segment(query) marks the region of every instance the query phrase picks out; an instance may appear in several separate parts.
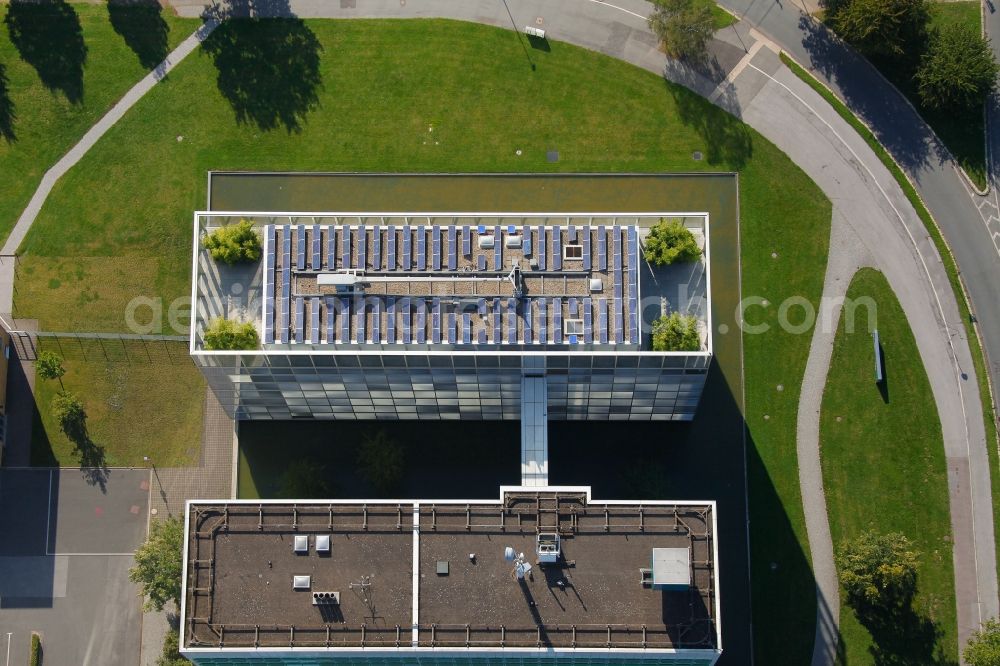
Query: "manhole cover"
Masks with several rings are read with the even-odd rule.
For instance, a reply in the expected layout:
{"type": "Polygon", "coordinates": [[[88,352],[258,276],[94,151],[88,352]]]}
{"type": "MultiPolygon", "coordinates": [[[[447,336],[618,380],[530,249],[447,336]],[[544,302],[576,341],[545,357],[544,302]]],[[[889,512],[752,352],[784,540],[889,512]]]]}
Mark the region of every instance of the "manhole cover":
{"type": "Polygon", "coordinates": [[[543,25],[544,20],[543,17],[537,17],[536,20],[536,24],[539,25],[543,25]]]}
{"type": "Polygon", "coordinates": [[[703,155],[701,151],[696,151],[692,153],[692,158],[696,161],[700,161],[703,159],[703,155]]]}
{"type": "Polygon", "coordinates": [[[559,159],[559,154],[557,150],[549,150],[546,154],[547,161],[551,163],[557,162],[559,159]]]}

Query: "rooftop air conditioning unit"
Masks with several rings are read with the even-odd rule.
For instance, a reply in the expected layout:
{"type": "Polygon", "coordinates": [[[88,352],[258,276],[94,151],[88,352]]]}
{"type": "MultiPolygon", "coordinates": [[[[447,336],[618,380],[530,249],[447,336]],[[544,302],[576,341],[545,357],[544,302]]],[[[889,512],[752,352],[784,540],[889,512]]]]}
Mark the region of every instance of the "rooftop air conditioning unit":
{"type": "Polygon", "coordinates": [[[293,590],[306,590],[310,589],[311,585],[311,576],[307,575],[294,575],[293,578],[293,590]]]}
{"type": "Polygon", "coordinates": [[[493,249],[495,245],[495,240],[494,236],[490,235],[480,235],[478,238],[478,247],[481,249],[493,249]]]}
{"type": "Polygon", "coordinates": [[[508,249],[521,248],[522,246],[522,237],[519,235],[508,235],[505,240],[505,245],[508,249]]]}
{"type": "Polygon", "coordinates": [[[554,563],[558,562],[561,551],[560,536],[556,533],[539,533],[536,539],[536,553],[539,563],[554,563]]]}

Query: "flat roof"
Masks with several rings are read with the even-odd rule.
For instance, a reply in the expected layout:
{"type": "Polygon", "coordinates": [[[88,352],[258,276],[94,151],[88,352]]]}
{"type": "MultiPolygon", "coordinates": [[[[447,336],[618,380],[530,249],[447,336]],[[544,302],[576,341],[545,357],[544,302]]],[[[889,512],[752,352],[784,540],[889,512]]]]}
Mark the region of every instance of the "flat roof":
{"type": "Polygon", "coordinates": [[[640,341],[638,227],[612,218],[568,220],[566,225],[541,226],[528,220],[503,220],[496,218],[344,218],[337,224],[264,225],[263,344],[378,345],[506,345],[543,346],[562,343],[573,349],[583,344],[638,349],[640,341]]]}
{"type": "Polygon", "coordinates": [[[322,503],[192,501],[188,503],[183,621],[184,648],[329,649],[362,648],[455,649],[677,649],[720,650],[714,502],[591,502],[588,489],[505,489],[499,501],[336,502],[322,503]],[[684,548],[690,555],[690,585],[657,589],[649,584],[654,548],[684,548]],[[538,534],[558,534],[561,554],[554,563],[541,563],[535,549],[538,534]],[[509,546],[533,568],[520,582],[504,550],[509,546]],[[336,592],[340,603],[313,603],[313,592],[336,592]],[[310,590],[293,590],[292,577],[310,575],[310,590]],[[330,554],[316,552],[316,536],[330,535],[330,554]],[[308,553],[294,553],[294,536],[308,536],[308,553]]]}

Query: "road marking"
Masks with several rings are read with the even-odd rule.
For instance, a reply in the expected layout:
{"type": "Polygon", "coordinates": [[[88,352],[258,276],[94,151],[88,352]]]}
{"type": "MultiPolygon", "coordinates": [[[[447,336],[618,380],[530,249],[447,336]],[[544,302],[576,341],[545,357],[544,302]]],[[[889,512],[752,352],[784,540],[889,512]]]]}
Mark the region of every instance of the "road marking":
{"type": "Polygon", "coordinates": [[[7,666],[9,666],[10,653],[11,641],[12,632],[8,632],[7,635],[8,639],[7,648],[6,662],[7,666]]]}
{"type": "MultiPolygon", "coordinates": [[[[934,287],[926,260],[904,219],[870,169],[850,146],[831,125],[806,102],[786,85],[752,63],[749,66],[777,84],[798,101],[823,123],[865,169],[889,206],[900,221],[916,252],[931,287],[940,317],[945,328],[950,333],[947,337],[952,363],[956,372],[956,377],[965,430],[967,460],[971,460],[971,445],[968,427],[968,418],[964,402],[961,367],[958,363],[950,327],[937,291],[934,287]]],[[[971,521],[972,546],[977,582],[980,569],[978,558],[977,537],[975,527],[975,501],[974,494],[971,490],[972,474],[970,465],[968,477],[970,488],[969,499],[972,512],[971,521]]],[[[976,608],[980,624],[983,620],[980,587],[977,583],[976,588],[977,603],[976,608]]]]}
{"type": "Polygon", "coordinates": [[[643,20],[647,20],[647,17],[631,11],[622,7],[606,2],[603,0],[588,0],[593,3],[606,6],[610,8],[616,9],[623,12],[631,15],[635,17],[643,20]]]}
{"type": "Polygon", "coordinates": [[[745,68],[765,44],[761,41],[757,41],[752,45],[747,53],[735,66],[732,70],[708,97],[708,101],[715,103],[724,92],[732,87],[732,82],[742,73],[745,68]]]}

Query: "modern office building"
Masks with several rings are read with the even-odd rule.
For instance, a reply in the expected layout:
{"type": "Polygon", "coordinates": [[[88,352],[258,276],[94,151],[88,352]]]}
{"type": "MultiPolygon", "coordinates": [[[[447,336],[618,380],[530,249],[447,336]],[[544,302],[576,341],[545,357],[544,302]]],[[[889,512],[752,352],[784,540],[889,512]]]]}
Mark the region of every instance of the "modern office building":
{"type": "Polygon", "coordinates": [[[600,214],[352,213],[267,213],[214,211],[194,214],[192,354],[224,408],[238,419],[521,419],[526,428],[549,419],[690,420],[696,411],[712,353],[707,215],[699,213],[600,214]],[[641,248],[648,229],[662,217],[676,217],[692,230],[704,250],[701,262],[655,269],[644,260],[641,248]],[[242,219],[252,220],[263,238],[263,256],[257,264],[229,266],[215,262],[201,245],[205,233],[242,219]],[[698,317],[702,348],[688,352],[653,352],[650,333],[653,320],[674,310],[698,317]],[[259,350],[213,351],[204,348],[204,328],[216,317],[253,322],[262,340],[259,350]]]}
{"type": "Polygon", "coordinates": [[[624,663],[711,666],[722,652],[716,514],[714,502],[604,502],[592,500],[589,488],[502,488],[499,501],[340,501],[328,502],[194,501],[187,503],[180,651],[200,666],[239,664],[469,664],[624,663]]]}

